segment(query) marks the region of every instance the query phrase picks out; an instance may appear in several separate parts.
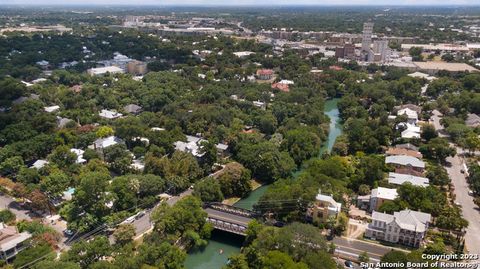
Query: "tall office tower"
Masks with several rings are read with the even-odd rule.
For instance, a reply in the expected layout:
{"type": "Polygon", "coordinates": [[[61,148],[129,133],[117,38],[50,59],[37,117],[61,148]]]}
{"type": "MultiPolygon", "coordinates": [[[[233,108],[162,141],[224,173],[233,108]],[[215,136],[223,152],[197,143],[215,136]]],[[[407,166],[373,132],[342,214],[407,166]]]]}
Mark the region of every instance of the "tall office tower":
{"type": "Polygon", "coordinates": [[[373,43],[373,50],[375,57],[375,58],[379,57],[379,59],[375,59],[375,61],[379,61],[384,62],[389,60],[390,56],[390,49],[388,45],[388,40],[375,40],[373,43]]]}
{"type": "Polygon", "coordinates": [[[362,44],[362,51],[367,52],[369,52],[372,41],[373,26],[374,24],[370,22],[366,22],[363,27],[362,44]]]}

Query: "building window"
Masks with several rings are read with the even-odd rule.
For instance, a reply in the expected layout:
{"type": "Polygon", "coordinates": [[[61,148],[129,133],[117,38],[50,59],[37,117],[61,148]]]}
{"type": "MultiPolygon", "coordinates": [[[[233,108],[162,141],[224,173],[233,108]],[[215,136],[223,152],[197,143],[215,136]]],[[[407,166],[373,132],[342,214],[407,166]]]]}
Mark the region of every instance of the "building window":
{"type": "Polygon", "coordinates": [[[396,226],[394,229],[395,234],[398,230],[398,228],[396,226]]]}

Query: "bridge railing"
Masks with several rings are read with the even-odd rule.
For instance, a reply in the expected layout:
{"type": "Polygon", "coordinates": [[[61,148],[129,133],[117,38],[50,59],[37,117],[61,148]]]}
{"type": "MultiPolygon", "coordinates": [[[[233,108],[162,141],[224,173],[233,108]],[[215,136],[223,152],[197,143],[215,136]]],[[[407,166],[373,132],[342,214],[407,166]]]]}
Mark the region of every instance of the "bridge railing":
{"type": "Polygon", "coordinates": [[[258,215],[254,212],[246,209],[235,207],[236,206],[227,205],[219,203],[207,203],[209,204],[205,204],[205,206],[216,210],[232,214],[249,218],[253,218],[257,216],[258,215]]]}
{"type": "Polygon", "coordinates": [[[235,224],[220,220],[213,218],[209,217],[208,216],[207,221],[213,224],[216,229],[232,232],[238,234],[245,235],[245,231],[248,228],[242,225],[235,224]]]}

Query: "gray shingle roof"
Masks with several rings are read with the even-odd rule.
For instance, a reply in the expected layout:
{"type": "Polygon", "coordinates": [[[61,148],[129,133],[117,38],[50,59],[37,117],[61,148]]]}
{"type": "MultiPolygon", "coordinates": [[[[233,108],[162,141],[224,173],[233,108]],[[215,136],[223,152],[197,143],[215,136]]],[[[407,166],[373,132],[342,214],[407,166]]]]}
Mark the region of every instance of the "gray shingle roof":
{"type": "Polygon", "coordinates": [[[396,164],[404,166],[408,166],[409,165],[413,167],[424,168],[425,168],[425,163],[417,158],[409,156],[402,155],[400,156],[389,156],[385,158],[385,163],[390,164],[396,164]]]}

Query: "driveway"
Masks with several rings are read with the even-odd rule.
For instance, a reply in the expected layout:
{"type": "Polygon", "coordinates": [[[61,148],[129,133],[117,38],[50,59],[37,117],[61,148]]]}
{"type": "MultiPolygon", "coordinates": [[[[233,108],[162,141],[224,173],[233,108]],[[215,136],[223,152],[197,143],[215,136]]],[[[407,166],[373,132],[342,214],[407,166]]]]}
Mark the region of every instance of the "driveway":
{"type": "Polygon", "coordinates": [[[33,216],[31,212],[20,207],[20,205],[10,197],[7,196],[1,193],[0,198],[0,209],[8,209],[13,213],[17,216],[16,217],[17,221],[22,220],[30,220],[33,218],[30,216],[33,216]]]}

